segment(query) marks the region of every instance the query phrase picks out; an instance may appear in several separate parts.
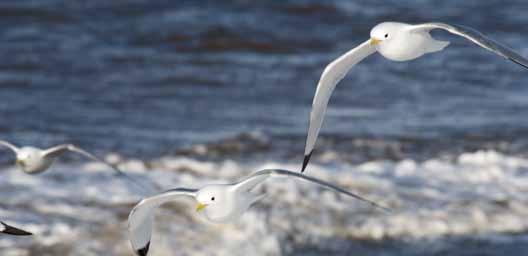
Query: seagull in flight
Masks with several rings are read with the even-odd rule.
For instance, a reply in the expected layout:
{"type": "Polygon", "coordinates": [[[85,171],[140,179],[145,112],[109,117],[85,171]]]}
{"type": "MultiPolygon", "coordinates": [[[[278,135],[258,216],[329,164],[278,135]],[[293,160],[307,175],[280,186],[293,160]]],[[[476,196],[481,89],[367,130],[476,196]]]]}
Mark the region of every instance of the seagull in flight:
{"type": "Polygon", "coordinates": [[[102,160],[90,153],[72,144],[63,144],[46,149],[42,149],[30,146],[18,147],[4,140],[0,140],[0,145],[10,149],[16,154],[16,165],[24,172],[32,175],[41,173],[47,170],[59,156],[67,152],[74,152],[82,155],[91,160],[105,164],[109,167],[121,177],[124,177],[141,189],[145,191],[145,187],[119,169],[117,167],[102,160]]]}
{"type": "Polygon", "coordinates": [[[409,61],[420,57],[425,54],[437,52],[442,50],[449,45],[449,42],[436,40],[430,34],[430,30],[439,29],[464,38],[483,48],[528,69],[528,60],[509,48],[485,36],[472,28],[458,25],[451,25],[443,23],[426,23],[417,25],[395,22],[384,22],[375,26],[370,32],[370,39],[349,51],[327,65],[322,74],[318,83],[312,105],[303,161],[301,172],[304,172],[312,154],[323,120],[330,97],[337,84],[341,81],[352,67],[373,53],[378,52],[387,59],[395,61],[409,61]]]}
{"type": "Polygon", "coordinates": [[[20,236],[29,236],[33,234],[29,232],[23,230],[9,225],[1,221],[0,222],[0,233],[9,235],[20,236]]]}
{"type": "Polygon", "coordinates": [[[144,199],[135,206],[131,212],[128,219],[128,227],[131,244],[135,252],[140,256],[147,256],[150,245],[152,228],[154,217],[153,211],[160,206],[168,202],[176,200],[184,196],[194,198],[197,202],[196,211],[204,213],[205,218],[213,222],[226,222],[238,219],[250,206],[264,197],[266,195],[252,193],[251,190],[269,178],[274,177],[292,177],[311,182],[323,187],[367,203],[386,212],[391,210],[372,201],[319,179],[291,171],[278,169],[266,169],[257,172],[236,183],[231,184],[211,185],[204,186],[200,189],[182,188],[176,188],[148,198],[144,199]]]}

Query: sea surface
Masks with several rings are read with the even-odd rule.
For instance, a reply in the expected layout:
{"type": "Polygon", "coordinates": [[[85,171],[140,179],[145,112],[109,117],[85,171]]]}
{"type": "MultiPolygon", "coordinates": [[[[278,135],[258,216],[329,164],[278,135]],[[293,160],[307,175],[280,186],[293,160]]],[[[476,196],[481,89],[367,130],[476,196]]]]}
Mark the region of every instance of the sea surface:
{"type": "MultiPolygon", "coordinates": [[[[400,1],[285,0],[281,1],[170,1],[148,0],[110,1],[21,0],[0,2],[0,138],[21,145],[47,147],[62,143],[74,143],[119,166],[138,179],[167,188],[233,182],[258,169],[274,167],[298,170],[301,164],[311,103],[319,76],[330,61],[369,38],[369,29],[384,20],[417,23],[436,21],[470,26],[528,56],[528,2],[523,0],[501,1],[400,1]]],[[[334,92],[308,174],[322,178],[391,207],[395,212],[387,214],[305,183],[288,180],[271,180],[259,188],[270,195],[253,207],[239,222],[222,225],[208,223],[194,213],[191,200],[164,206],[158,213],[151,255],[371,255],[375,256],[432,255],[521,255],[528,251],[528,117],[528,71],[464,40],[441,31],[433,31],[433,37],[452,42],[446,50],[407,62],[392,62],[376,54],[355,66],[334,92]]],[[[0,237],[0,255],[132,255],[126,232],[126,220],[131,207],[145,195],[101,166],[71,154],[60,159],[49,172],[32,177],[15,168],[11,151],[0,151],[0,219],[35,233],[33,238],[0,237]]]]}

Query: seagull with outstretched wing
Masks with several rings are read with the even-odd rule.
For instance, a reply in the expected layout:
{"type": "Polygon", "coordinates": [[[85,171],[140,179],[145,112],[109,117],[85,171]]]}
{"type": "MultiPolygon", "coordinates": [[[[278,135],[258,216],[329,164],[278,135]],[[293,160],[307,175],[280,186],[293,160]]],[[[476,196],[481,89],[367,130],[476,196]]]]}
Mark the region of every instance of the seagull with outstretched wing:
{"type": "Polygon", "coordinates": [[[430,35],[430,31],[436,29],[441,29],[451,33],[465,38],[479,46],[490,51],[523,67],[528,69],[528,60],[519,54],[507,47],[485,36],[476,30],[463,26],[440,23],[428,23],[415,25],[396,22],[384,22],[374,27],[370,33],[370,39],[364,42],[355,48],[349,51],[327,65],[322,74],[318,83],[312,105],[306,142],[303,163],[301,172],[304,172],[310,160],[320,129],[322,125],[327,106],[332,93],[336,86],[345,76],[352,67],[373,53],[378,52],[387,59],[395,61],[406,61],[415,59],[429,53],[437,52],[442,50],[449,45],[449,42],[436,40],[430,35]]]}
{"type": "MultiPolygon", "coordinates": [[[[16,154],[16,163],[26,174],[37,174],[48,170],[49,168],[57,158],[67,152],[75,152],[93,161],[103,163],[114,171],[118,176],[123,177],[134,184],[140,189],[145,190],[145,186],[126,174],[115,166],[100,159],[94,155],[72,144],[63,144],[46,149],[42,149],[30,146],[18,147],[4,140],[0,140],[0,145],[10,149],[16,154]]],[[[158,186],[154,189],[158,190],[158,186]]]]}
{"type": "Polygon", "coordinates": [[[204,212],[204,216],[209,220],[215,222],[226,222],[238,219],[244,213],[248,210],[250,206],[264,197],[264,194],[256,194],[251,192],[253,188],[270,178],[275,177],[291,177],[314,183],[325,188],[336,192],[362,201],[389,213],[389,209],[365,198],[322,180],[295,172],[278,169],[266,169],[257,172],[247,177],[236,183],[228,184],[207,185],[200,189],[180,188],[173,189],[157,195],[144,199],[134,207],[130,214],[128,219],[130,240],[133,248],[136,253],[141,256],[147,256],[150,247],[152,228],[154,216],[154,210],[163,204],[176,200],[182,197],[189,197],[193,198],[197,201],[196,210],[204,212]]]}

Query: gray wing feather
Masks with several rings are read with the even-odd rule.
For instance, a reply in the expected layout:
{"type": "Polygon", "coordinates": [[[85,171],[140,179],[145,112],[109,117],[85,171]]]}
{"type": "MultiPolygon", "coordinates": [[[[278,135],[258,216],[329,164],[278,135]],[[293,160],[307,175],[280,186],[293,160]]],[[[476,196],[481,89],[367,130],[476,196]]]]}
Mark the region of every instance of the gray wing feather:
{"type": "MultiPolygon", "coordinates": [[[[62,144],[64,145],[59,145],[46,150],[44,152],[45,155],[54,157],[59,155],[67,151],[76,152],[93,161],[102,163],[109,167],[120,176],[125,178],[135,185],[143,190],[145,189],[144,185],[140,182],[137,181],[130,176],[129,176],[117,167],[109,163],[82,149],[72,144],[62,144]]],[[[153,183],[155,190],[159,190],[159,187],[153,183]]]]}
{"type": "Polygon", "coordinates": [[[254,186],[266,179],[273,176],[292,176],[298,178],[315,183],[321,186],[334,191],[354,198],[364,202],[368,203],[373,206],[381,209],[390,213],[390,209],[379,204],[375,202],[360,196],[346,190],[335,185],[316,178],[301,174],[301,173],[280,169],[264,169],[253,174],[248,177],[239,183],[241,184],[237,185],[245,188],[254,186]]]}
{"type": "Polygon", "coordinates": [[[164,192],[162,194],[178,193],[183,195],[194,196],[195,196],[198,191],[198,189],[182,188],[174,188],[176,189],[171,189],[164,192]]]}
{"type": "Polygon", "coordinates": [[[456,35],[461,36],[486,49],[494,53],[518,64],[528,69],[528,60],[524,57],[519,54],[508,47],[484,35],[478,31],[469,27],[464,26],[460,25],[451,25],[443,23],[426,23],[424,24],[416,25],[411,28],[411,31],[429,31],[433,29],[442,29],[456,35]]]}
{"type": "Polygon", "coordinates": [[[78,153],[96,162],[99,162],[105,164],[117,173],[123,176],[123,172],[113,165],[110,164],[105,161],[102,160],[90,153],[72,144],[62,144],[64,145],[59,145],[48,149],[44,151],[44,155],[54,157],[56,157],[63,153],[67,151],[70,151],[78,153]]]}
{"type": "Polygon", "coordinates": [[[0,145],[4,146],[10,149],[16,153],[18,152],[18,147],[17,147],[14,145],[6,141],[2,140],[0,140],[0,145]]]}
{"type": "Polygon", "coordinates": [[[198,189],[180,188],[174,188],[176,189],[171,189],[163,192],[157,195],[152,196],[144,199],[140,202],[134,208],[131,212],[130,216],[143,205],[147,204],[157,206],[162,204],[168,201],[173,199],[178,196],[186,196],[195,197],[197,192],[198,192],[198,189]]]}

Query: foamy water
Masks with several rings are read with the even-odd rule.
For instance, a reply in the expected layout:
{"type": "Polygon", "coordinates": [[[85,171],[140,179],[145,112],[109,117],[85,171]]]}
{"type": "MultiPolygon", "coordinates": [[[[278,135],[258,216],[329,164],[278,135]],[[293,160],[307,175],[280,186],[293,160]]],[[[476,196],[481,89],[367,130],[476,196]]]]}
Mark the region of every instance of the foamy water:
{"type": "MultiPolygon", "coordinates": [[[[420,162],[408,159],[400,161],[372,161],[357,165],[343,164],[309,166],[308,174],[334,183],[392,208],[394,213],[387,214],[358,201],[342,197],[311,184],[293,179],[271,179],[256,189],[269,195],[253,207],[237,222],[225,224],[212,224],[195,214],[192,199],[183,199],[160,209],[157,214],[151,255],[292,255],[310,252],[314,253],[335,254],[349,249],[362,253],[374,252],[373,248],[385,248],[385,253],[371,255],[426,255],[441,252],[470,237],[494,243],[511,242],[513,237],[526,243],[523,233],[528,228],[528,202],[524,195],[528,189],[528,160],[491,151],[460,154],[454,161],[435,158],[420,162]],[[406,247],[394,249],[394,243],[414,243],[412,250],[406,247]]],[[[118,179],[101,165],[95,164],[72,165],[59,163],[49,172],[39,176],[29,176],[12,167],[0,171],[0,214],[5,221],[35,233],[31,238],[0,237],[0,255],[35,255],[46,252],[56,255],[131,255],[126,228],[126,219],[132,206],[144,196],[125,180],[118,179]]],[[[165,188],[180,187],[199,187],[205,184],[233,182],[258,169],[278,167],[295,170],[299,167],[297,163],[261,162],[241,163],[233,161],[209,162],[186,157],[164,157],[147,162],[136,160],[125,160],[120,164],[135,178],[155,182],[165,188]]]]}

